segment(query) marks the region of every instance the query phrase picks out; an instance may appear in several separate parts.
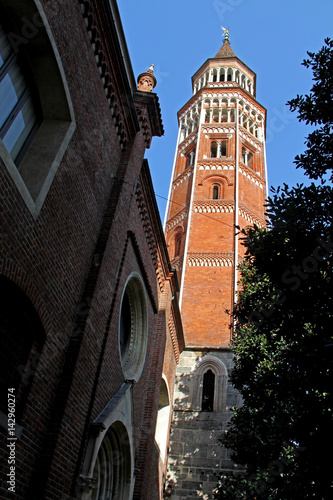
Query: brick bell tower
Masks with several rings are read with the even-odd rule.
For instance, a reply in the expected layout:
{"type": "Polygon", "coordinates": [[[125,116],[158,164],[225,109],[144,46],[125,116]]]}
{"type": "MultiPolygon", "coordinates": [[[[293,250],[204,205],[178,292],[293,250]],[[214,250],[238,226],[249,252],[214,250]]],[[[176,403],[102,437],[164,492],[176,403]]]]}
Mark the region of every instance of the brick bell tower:
{"type": "Polygon", "coordinates": [[[214,58],[208,59],[192,77],[193,95],[178,113],[179,130],[165,222],[165,233],[172,265],[177,269],[180,286],[180,302],[186,349],[181,356],[177,371],[173,421],[170,439],[169,473],[166,485],[167,496],[179,500],[178,492],[202,492],[209,495],[216,484],[221,470],[234,468],[225,450],[219,446],[218,439],[224,431],[230,415],[228,408],[239,404],[239,396],[228,382],[228,373],[232,366],[232,354],[229,347],[232,334],[232,320],[227,311],[231,311],[236,298],[238,275],[237,266],[245,251],[240,242],[236,226],[265,225],[264,206],[266,195],[265,129],[266,109],[256,101],[256,74],[234,54],[229,42],[229,30],[223,29],[225,42],[214,58]]]}

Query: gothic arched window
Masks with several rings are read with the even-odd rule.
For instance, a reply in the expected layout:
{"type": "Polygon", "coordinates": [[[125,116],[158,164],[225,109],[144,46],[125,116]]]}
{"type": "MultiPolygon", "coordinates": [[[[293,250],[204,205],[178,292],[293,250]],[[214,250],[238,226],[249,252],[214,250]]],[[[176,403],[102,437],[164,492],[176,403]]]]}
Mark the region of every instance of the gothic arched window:
{"type": "Polygon", "coordinates": [[[209,369],[204,373],[203,378],[202,403],[202,411],[211,412],[214,410],[214,402],[215,380],[215,374],[209,369]]]}

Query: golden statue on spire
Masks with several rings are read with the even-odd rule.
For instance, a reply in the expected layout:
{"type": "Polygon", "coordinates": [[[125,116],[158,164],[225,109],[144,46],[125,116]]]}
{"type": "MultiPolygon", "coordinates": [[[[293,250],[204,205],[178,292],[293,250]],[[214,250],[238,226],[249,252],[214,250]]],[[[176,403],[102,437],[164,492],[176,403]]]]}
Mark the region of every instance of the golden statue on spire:
{"type": "Polygon", "coordinates": [[[224,41],[228,41],[229,43],[229,32],[230,28],[224,28],[222,25],[221,27],[222,31],[223,29],[224,41]]]}

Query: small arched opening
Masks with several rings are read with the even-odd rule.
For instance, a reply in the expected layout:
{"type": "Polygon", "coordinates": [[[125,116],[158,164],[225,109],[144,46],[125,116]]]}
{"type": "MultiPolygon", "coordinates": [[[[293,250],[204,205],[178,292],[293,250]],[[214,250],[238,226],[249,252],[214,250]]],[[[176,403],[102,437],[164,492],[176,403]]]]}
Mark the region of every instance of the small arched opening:
{"type": "Polygon", "coordinates": [[[212,199],[219,199],[219,185],[215,184],[213,186],[212,195],[212,199]]]}
{"type": "Polygon", "coordinates": [[[202,405],[201,410],[207,412],[214,412],[214,403],[215,381],[215,375],[211,369],[209,369],[204,373],[203,378],[202,401],[202,405]]]}

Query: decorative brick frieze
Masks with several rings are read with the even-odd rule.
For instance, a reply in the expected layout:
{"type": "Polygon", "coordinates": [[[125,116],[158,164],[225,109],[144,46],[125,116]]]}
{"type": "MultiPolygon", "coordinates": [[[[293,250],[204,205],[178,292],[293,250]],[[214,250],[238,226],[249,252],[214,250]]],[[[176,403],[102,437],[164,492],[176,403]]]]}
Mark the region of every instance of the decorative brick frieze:
{"type": "Polygon", "coordinates": [[[234,258],[232,252],[218,253],[201,253],[188,253],[188,265],[194,267],[194,266],[199,267],[228,267],[233,266],[233,262],[234,258]]]}
{"type": "Polygon", "coordinates": [[[235,126],[234,126],[230,124],[228,126],[218,125],[206,125],[202,127],[202,132],[205,134],[222,134],[220,133],[227,134],[231,134],[235,133],[235,126]]]}
{"type": "Polygon", "coordinates": [[[266,223],[264,219],[258,217],[251,211],[241,204],[239,207],[239,215],[242,217],[252,225],[256,225],[261,228],[266,226],[266,223]]]}
{"type": "Polygon", "coordinates": [[[192,167],[190,168],[189,168],[174,181],[173,188],[174,189],[184,182],[187,179],[193,174],[193,167],[192,167]]]}
{"type": "Polygon", "coordinates": [[[189,209],[185,208],[177,214],[171,219],[168,222],[166,226],[166,232],[168,232],[172,229],[183,220],[188,217],[188,210],[189,209]]]}
{"type": "Polygon", "coordinates": [[[230,163],[228,164],[223,161],[214,159],[215,160],[210,160],[198,162],[198,170],[233,170],[235,169],[234,164],[230,163]]]}
{"type": "Polygon", "coordinates": [[[247,165],[242,164],[239,168],[239,172],[245,177],[255,184],[261,189],[263,189],[264,185],[262,180],[251,168],[246,166],[247,165]]]}
{"type": "Polygon", "coordinates": [[[190,144],[194,142],[195,144],[197,141],[197,131],[194,131],[185,139],[180,143],[179,148],[179,153],[183,153],[190,144]]]}
{"type": "Polygon", "coordinates": [[[177,337],[176,329],[175,328],[175,324],[173,320],[173,318],[170,318],[168,325],[169,330],[173,348],[174,353],[177,365],[179,363],[180,355],[179,345],[179,341],[177,337]]]}
{"type": "Polygon", "coordinates": [[[234,213],[234,202],[231,200],[225,200],[221,201],[221,200],[216,201],[212,200],[208,200],[206,201],[201,201],[195,202],[193,208],[194,212],[203,213],[234,213]]]}
{"type": "Polygon", "coordinates": [[[142,187],[140,183],[138,183],[135,193],[137,206],[145,233],[146,240],[149,248],[150,255],[156,271],[157,280],[160,288],[160,291],[163,292],[165,283],[163,272],[158,254],[156,243],[156,238],[154,234],[152,226],[142,190],[142,187]]]}
{"type": "Polygon", "coordinates": [[[130,91],[127,88],[127,93],[123,93],[122,98],[118,95],[119,80],[116,84],[116,77],[113,70],[114,61],[110,59],[110,49],[108,46],[108,41],[101,25],[101,16],[98,15],[93,1],[83,0],[79,0],[82,12],[100,76],[116,130],[119,143],[122,149],[126,148],[130,137],[137,129],[137,121],[133,112],[134,108],[130,91]],[[125,104],[124,100],[128,101],[125,104]]]}
{"type": "Polygon", "coordinates": [[[242,128],[239,133],[240,137],[246,140],[252,145],[259,151],[261,151],[262,147],[262,143],[256,138],[253,135],[246,131],[246,129],[242,128]]]}

